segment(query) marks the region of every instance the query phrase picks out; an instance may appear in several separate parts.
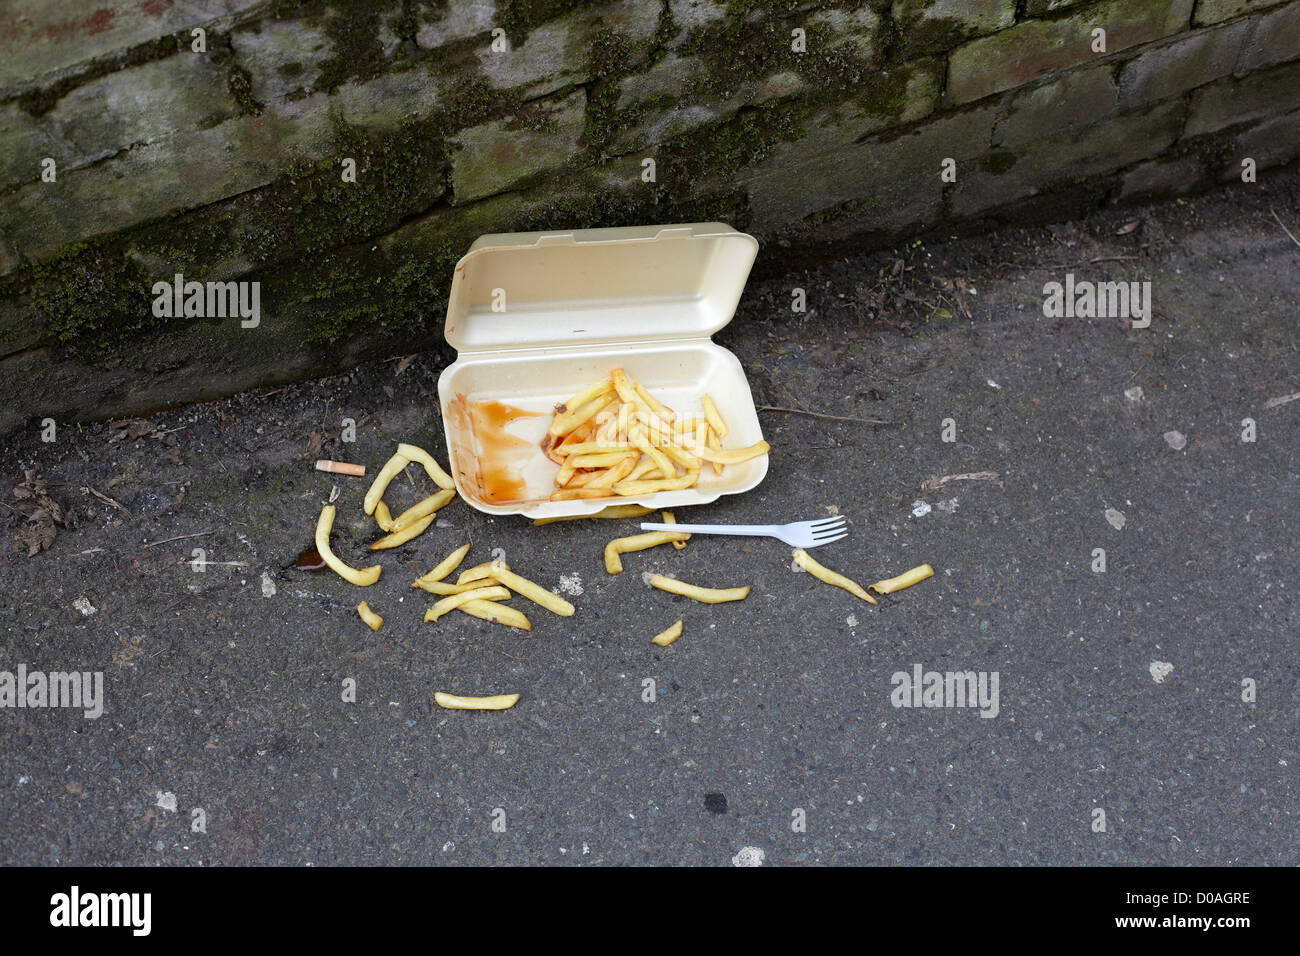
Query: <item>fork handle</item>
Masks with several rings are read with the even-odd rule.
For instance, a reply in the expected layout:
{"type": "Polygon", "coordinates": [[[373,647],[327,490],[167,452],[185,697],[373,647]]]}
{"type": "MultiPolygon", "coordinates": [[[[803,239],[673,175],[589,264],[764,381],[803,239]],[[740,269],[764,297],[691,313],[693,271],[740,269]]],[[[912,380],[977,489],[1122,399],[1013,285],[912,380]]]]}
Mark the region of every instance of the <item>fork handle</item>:
{"type": "Polygon", "coordinates": [[[755,525],[716,525],[694,524],[671,524],[643,522],[639,525],[642,530],[653,531],[676,531],[689,533],[761,536],[769,536],[775,534],[775,526],[755,525]]]}

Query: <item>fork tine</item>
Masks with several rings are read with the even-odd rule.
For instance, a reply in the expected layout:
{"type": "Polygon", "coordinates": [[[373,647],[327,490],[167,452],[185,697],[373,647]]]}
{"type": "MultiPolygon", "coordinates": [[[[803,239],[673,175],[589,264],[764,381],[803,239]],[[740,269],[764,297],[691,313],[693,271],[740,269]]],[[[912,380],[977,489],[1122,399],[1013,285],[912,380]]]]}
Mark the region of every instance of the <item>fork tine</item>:
{"type": "Polygon", "coordinates": [[[820,530],[835,525],[843,524],[847,519],[841,515],[810,521],[807,525],[813,530],[820,530]]]}
{"type": "Polygon", "coordinates": [[[829,537],[821,538],[815,538],[809,547],[818,547],[835,542],[847,536],[848,532],[846,531],[829,537]]]}

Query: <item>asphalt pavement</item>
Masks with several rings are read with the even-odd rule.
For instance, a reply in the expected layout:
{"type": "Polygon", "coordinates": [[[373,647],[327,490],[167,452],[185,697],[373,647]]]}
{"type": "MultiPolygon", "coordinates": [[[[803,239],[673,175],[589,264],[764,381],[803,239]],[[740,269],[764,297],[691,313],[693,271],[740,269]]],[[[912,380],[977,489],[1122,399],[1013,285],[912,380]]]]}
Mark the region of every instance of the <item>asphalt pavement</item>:
{"type": "MultiPolygon", "coordinates": [[[[103,715],[66,708],[0,708],[0,862],[11,864],[1256,864],[1295,865],[1300,838],[1299,608],[1300,242],[1300,175],[1292,173],[1193,200],[835,260],[798,274],[751,280],[736,320],[718,337],[746,366],[772,453],[769,475],[755,491],[676,515],[720,524],[846,515],[852,533],[815,556],[864,584],[929,562],[935,577],[870,605],[791,569],[790,549],[775,540],[707,538],[626,556],[624,575],[606,574],[601,549],[635,521],[579,521],[542,526],[450,505],[427,534],[382,558],[384,577],[363,594],[337,576],[293,567],[333,486],[338,488],[335,549],[357,563],[375,530],[360,508],[368,481],[313,472],[318,456],[380,465],[402,440],[445,456],[435,388],[448,354],[427,344],[345,375],[116,423],[61,423],[48,443],[38,423],[4,442],[5,538],[30,525],[21,502],[43,494],[72,513],[46,550],[0,557],[0,670],[103,672],[103,715]],[[467,540],[477,561],[502,548],[511,567],[566,595],[578,612],[564,619],[530,607],[530,635],[461,615],[423,624],[430,598],[409,582],[467,540]],[[1151,281],[1152,318],[1044,316],[1045,284],[1075,281],[1151,281]],[[983,677],[982,706],[929,706],[897,684],[918,670],[983,677]],[[753,590],[744,602],[708,606],[648,589],[643,571],[753,590]],[[441,710],[432,695],[520,692],[515,708],[490,714],[441,710]],[[362,595],[387,621],[373,634],[353,610],[362,595]],[[665,649],[648,639],[680,616],[684,636],[665,649]],[[356,420],[356,442],[341,441],[342,419],[356,420]],[[793,289],[804,289],[808,310],[792,313],[793,289]]],[[[393,486],[394,508],[433,490],[415,469],[393,486]]]]}

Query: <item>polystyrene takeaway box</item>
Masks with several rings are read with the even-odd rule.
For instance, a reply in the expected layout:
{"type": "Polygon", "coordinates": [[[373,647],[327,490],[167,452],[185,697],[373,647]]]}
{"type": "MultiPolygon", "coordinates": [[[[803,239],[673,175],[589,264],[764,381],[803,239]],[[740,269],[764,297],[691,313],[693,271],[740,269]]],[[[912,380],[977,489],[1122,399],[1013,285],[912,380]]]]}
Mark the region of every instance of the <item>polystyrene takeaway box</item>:
{"type": "Polygon", "coordinates": [[[768,455],[726,468],[720,477],[706,464],[695,488],[643,496],[551,501],[557,467],[539,448],[555,406],[619,366],[680,415],[702,414],[701,397],[707,391],[729,426],[725,448],[748,446],[763,438],[748,381],[737,358],[710,338],[731,320],[758,249],[756,239],[719,222],[483,235],[455,266],[444,335],[459,356],[439,377],[439,395],[452,472],[461,497],[482,512],[540,517],[591,514],[611,504],[638,503],[657,508],[696,505],[754,488],[767,473],[768,455]],[[467,410],[497,401],[537,415],[509,422],[515,489],[505,501],[495,482],[484,482],[485,456],[500,454],[499,441],[488,442],[484,427],[467,410]]]}

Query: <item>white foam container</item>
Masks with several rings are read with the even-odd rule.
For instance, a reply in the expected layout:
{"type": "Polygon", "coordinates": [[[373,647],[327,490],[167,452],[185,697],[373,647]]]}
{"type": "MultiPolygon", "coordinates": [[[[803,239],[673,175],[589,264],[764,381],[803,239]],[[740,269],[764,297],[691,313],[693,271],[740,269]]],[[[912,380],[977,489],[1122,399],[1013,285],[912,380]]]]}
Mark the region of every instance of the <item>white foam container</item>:
{"type": "Polygon", "coordinates": [[[729,426],[725,448],[748,446],[763,439],[748,380],[737,358],[710,338],[732,319],[758,248],[757,240],[720,222],[482,235],[455,266],[444,335],[459,356],[440,376],[438,391],[451,468],[460,496],[474,508],[492,514],[525,514],[533,518],[592,514],[611,504],[639,503],[656,509],[697,505],[754,488],[767,475],[768,455],[727,467],[719,477],[706,465],[695,488],[643,496],[551,501],[557,467],[539,448],[555,406],[619,366],[680,415],[702,414],[701,397],[707,391],[729,426]],[[482,448],[467,415],[453,410],[478,401],[498,401],[542,415],[514,420],[507,430],[538,449],[519,470],[526,486],[522,501],[496,502],[484,496],[478,462],[482,448]]]}

